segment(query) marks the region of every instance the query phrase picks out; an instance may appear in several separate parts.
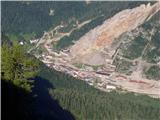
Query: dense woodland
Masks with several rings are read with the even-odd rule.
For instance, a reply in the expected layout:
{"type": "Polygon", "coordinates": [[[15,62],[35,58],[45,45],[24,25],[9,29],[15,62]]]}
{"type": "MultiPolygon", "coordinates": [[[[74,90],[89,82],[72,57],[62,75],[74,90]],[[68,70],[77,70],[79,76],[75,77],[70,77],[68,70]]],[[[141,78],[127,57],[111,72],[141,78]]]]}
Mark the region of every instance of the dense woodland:
{"type": "Polygon", "coordinates": [[[42,71],[43,72],[39,74],[44,78],[47,79],[53,84],[54,88],[49,90],[54,99],[58,100],[58,101],[63,108],[68,110],[74,115],[76,119],[81,120],[107,120],[105,119],[114,120],[156,120],[160,119],[160,102],[158,99],[154,99],[147,96],[141,95],[135,95],[132,93],[120,93],[116,91],[114,91],[110,93],[103,92],[96,89],[91,86],[88,85],[84,82],[80,80],[77,80],[74,78],[65,74],[48,69],[44,67],[42,71]]]}

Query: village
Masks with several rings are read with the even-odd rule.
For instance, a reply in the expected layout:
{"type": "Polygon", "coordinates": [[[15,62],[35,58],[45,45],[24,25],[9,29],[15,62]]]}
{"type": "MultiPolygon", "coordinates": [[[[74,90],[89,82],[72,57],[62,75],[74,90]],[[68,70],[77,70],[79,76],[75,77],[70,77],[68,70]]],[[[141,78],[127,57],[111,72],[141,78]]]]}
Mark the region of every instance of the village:
{"type": "Polygon", "coordinates": [[[71,64],[65,59],[61,56],[66,56],[66,53],[61,52],[58,54],[56,53],[55,55],[59,56],[57,57],[53,57],[53,53],[54,53],[52,50],[52,55],[49,55],[48,52],[45,56],[43,53],[42,57],[43,57],[42,61],[49,67],[56,70],[70,75],[74,77],[84,81],[88,84],[94,87],[103,91],[109,92],[113,90],[117,90],[126,91],[148,95],[155,98],[159,98],[160,96],[160,82],[158,81],[143,79],[145,80],[133,79],[134,78],[123,74],[122,74],[115,72],[115,66],[111,64],[108,64],[107,67],[101,67],[100,69],[94,70],[78,68],[71,64]]]}

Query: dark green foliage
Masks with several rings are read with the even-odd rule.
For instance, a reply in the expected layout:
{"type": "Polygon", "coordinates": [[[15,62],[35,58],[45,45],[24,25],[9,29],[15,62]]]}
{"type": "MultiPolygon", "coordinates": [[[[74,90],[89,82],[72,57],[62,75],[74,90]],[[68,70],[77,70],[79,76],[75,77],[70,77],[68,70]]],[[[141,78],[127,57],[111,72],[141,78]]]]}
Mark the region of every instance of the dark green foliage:
{"type": "Polygon", "coordinates": [[[152,17],[149,21],[146,21],[143,25],[142,23],[142,27],[146,30],[150,30],[154,27],[157,27],[155,28],[160,29],[158,24],[158,27],[157,25],[157,21],[159,21],[160,19],[159,15],[160,17],[160,12],[158,12],[153,16],[152,17]]]}
{"type": "Polygon", "coordinates": [[[58,100],[60,104],[64,109],[68,110],[74,115],[77,120],[116,120],[114,119],[121,120],[156,120],[160,119],[160,101],[146,96],[141,95],[137,96],[131,93],[122,93],[114,92],[108,93],[100,91],[96,89],[91,86],[87,85],[84,81],[78,80],[70,76],[53,70],[47,69],[45,68],[47,67],[42,67],[40,74],[40,76],[44,78],[49,80],[53,85],[55,89],[50,89],[50,93],[53,97],[54,98],[58,100]]]}
{"type": "Polygon", "coordinates": [[[131,74],[134,67],[135,67],[131,61],[128,61],[122,58],[121,60],[119,57],[116,57],[116,58],[113,63],[115,66],[116,64],[116,71],[120,73],[123,73],[129,75],[131,74]]]}
{"type": "Polygon", "coordinates": [[[147,43],[147,40],[145,38],[141,37],[141,35],[137,37],[134,39],[134,42],[133,40],[129,46],[128,45],[125,51],[124,49],[124,51],[123,54],[124,52],[123,56],[130,59],[135,59],[141,56],[142,53],[144,48],[147,43]]]}
{"type": "Polygon", "coordinates": [[[158,48],[159,48],[160,44],[160,33],[159,29],[160,31],[160,27],[157,32],[155,34],[152,39],[154,39],[152,41],[154,45],[158,48]]]}
{"type": "Polygon", "coordinates": [[[151,49],[148,49],[146,52],[146,53],[143,57],[147,62],[152,63],[156,63],[160,62],[159,58],[160,56],[160,48],[155,48],[151,49]]]}
{"type": "Polygon", "coordinates": [[[147,78],[151,79],[160,80],[160,67],[156,66],[153,66],[151,67],[146,71],[145,72],[147,78]]]}
{"type": "Polygon", "coordinates": [[[119,94],[115,92],[107,93],[108,94],[102,93],[92,93],[92,94],[86,91],[85,93],[81,94],[79,91],[71,89],[56,89],[51,92],[55,98],[59,100],[59,102],[64,108],[69,110],[76,116],[77,120],[85,120],[83,119],[92,120],[107,120],[105,119],[113,120],[117,119],[118,120],[126,120],[130,119],[137,120],[145,120],[150,119],[155,120],[160,119],[159,112],[160,114],[160,107],[155,106],[160,104],[157,100],[151,103],[149,102],[153,101],[145,96],[134,97],[132,94],[119,94]]]}
{"type": "Polygon", "coordinates": [[[40,4],[41,2],[40,3],[34,2],[2,2],[2,30],[7,33],[12,33],[18,35],[25,33],[30,33],[34,32],[38,33],[35,35],[39,35],[42,34],[43,31],[48,29],[52,24],[52,18],[48,15],[49,13],[49,6],[44,3],[45,4],[40,4]],[[46,7],[47,5],[47,9],[46,7]]]}
{"type": "Polygon", "coordinates": [[[160,12],[157,13],[157,14],[153,16],[151,20],[147,22],[143,25],[143,29],[144,27],[146,31],[148,30],[149,32],[153,30],[154,29],[155,31],[153,35],[151,37],[150,46],[148,46],[146,51],[143,57],[144,59],[145,60],[150,63],[156,63],[160,62],[160,58],[159,60],[160,54],[160,26],[159,22],[160,18],[159,15],[160,17],[160,12]]]}

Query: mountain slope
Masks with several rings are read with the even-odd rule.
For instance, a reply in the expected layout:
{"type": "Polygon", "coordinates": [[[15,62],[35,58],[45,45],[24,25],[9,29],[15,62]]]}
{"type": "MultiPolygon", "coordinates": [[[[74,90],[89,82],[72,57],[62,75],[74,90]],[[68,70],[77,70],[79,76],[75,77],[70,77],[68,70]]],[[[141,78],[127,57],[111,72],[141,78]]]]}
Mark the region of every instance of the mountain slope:
{"type": "Polygon", "coordinates": [[[81,23],[77,23],[69,32],[65,33],[61,32],[62,28],[66,29],[63,25],[59,25],[50,31],[46,32],[41,38],[37,40],[35,47],[28,52],[30,52],[40,59],[50,67],[62,72],[64,72],[78,78],[80,78],[85,81],[89,84],[95,87],[104,91],[108,91],[107,87],[111,84],[113,85],[113,88],[122,88],[122,89],[138,93],[145,94],[149,95],[153,97],[160,97],[160,86],[159,82],[160,78],[159,74],[160,70],[159,61],[160,63],[159,52],[159,46],[154,44],[159,43],[159,27],[160,23],[159,14],[160,2],[153,3],[151,6],[150,2],[145,5],[143,4],[137,7],[131,9],[127,9],[121,10],[110,18],[105,20],[105,22],[101,25],[99,25],[87,32],[89,29],[83,33],[81,30],[86,30],[85,27],[87,28],[89,23],[93,27],[92,25],[98,25],[93,23],[93,19],[88,20],[81,23]],[[62,49],[56,46],[62,43],[62,49]],[[98,82],[95,86],[95,84],[98,78],[98,82]],[[71,45],[68,47],[66,46],[71,45]]]}

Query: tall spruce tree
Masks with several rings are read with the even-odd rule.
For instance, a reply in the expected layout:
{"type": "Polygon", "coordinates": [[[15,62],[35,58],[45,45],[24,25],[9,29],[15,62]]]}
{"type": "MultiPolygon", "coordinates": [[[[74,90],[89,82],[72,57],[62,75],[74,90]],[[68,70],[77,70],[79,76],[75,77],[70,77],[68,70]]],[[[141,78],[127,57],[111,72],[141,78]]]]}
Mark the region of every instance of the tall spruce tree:
{"type": "Polygon", "coordinates": [[[9,45],[3,44],[5,45],[2,45],[1,53],[2,59],[2,66],[1,71],[2,79],[6,80],[13,83],[13,84],[18,86],[19,87],[23,88],[28,91],[31,91],[32,85],[32,81],[29,79],[35,77],[38,71],[38,62],[36,62],[35,58],[31,57],[28,54],[27,55],[21,45],[15,44],[14,43],[12,47],[7,46],[9,45]]]}

